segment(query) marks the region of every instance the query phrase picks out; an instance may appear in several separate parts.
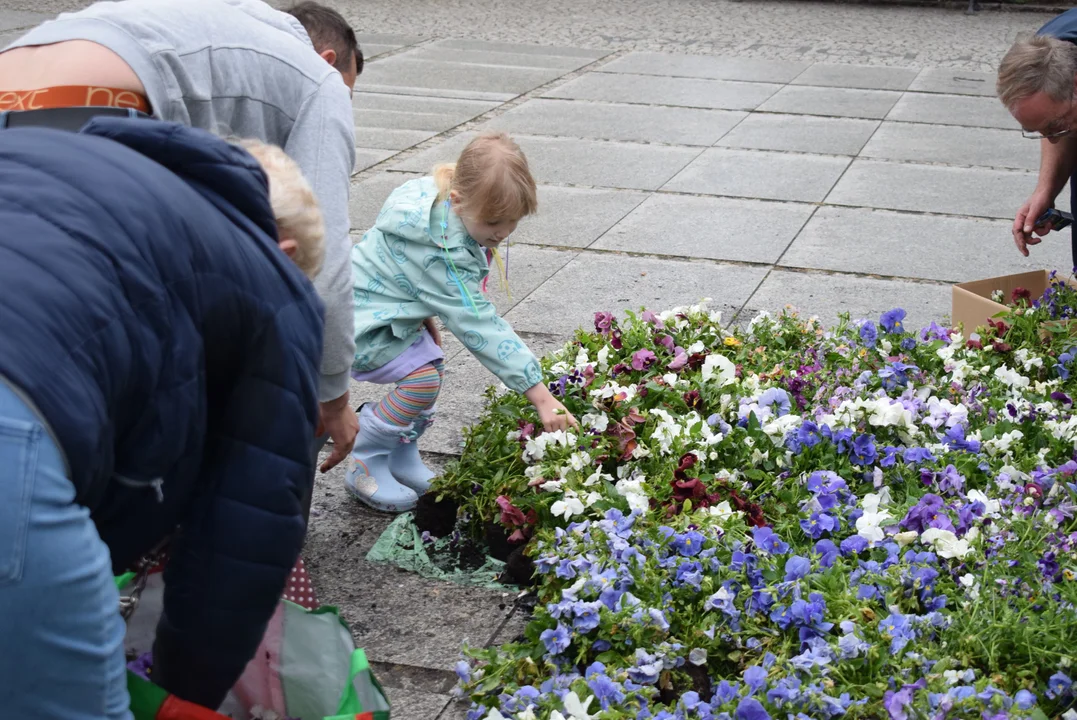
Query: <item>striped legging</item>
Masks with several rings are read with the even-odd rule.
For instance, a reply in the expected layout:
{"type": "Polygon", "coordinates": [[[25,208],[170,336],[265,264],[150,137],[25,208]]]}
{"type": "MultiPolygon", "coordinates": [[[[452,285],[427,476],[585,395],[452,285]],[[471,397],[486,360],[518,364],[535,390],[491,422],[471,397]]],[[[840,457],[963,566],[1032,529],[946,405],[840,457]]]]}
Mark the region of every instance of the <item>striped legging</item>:
{"type": "Polygon", "coordinates": [[[433,363],[427,364],[417,369],[398,382],[396,386],[377,406],[374,410],[375,415],[385,422],[400,426],[407,426],[415,420],[421,412],[430,408],[434,405],[440,390],[444,363],[440,360],[433,363]]]}

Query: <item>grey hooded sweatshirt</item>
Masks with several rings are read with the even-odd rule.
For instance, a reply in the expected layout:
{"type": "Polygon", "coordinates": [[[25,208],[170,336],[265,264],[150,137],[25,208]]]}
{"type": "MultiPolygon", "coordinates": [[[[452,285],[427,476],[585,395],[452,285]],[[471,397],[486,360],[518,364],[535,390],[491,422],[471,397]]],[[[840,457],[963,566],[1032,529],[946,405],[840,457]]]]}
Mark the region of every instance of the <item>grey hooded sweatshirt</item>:
{"type": "Polygon", "coordinates": [[[355,129],[350,94],[339,73],[315,52],[310,38],[297,19],[258,0],[125,0],[117,2],[99,2],[79,12],[65,13],[28,32],[8,47],[42,45],[71,40],[88,40],[104,46],[119,55],[135,72],[146,90],[155,117],[201,128],[225,136],[256,138],[282,147],[299,165],[318,198],[326,224],[326,253],[323,269],[314,283],[325,305],[324,346],[319,398],[323,402],[342,396],[348,389],[348,373],[355,355],[353,320],[348,201],[350,176],[355,162],[355,129]]]}

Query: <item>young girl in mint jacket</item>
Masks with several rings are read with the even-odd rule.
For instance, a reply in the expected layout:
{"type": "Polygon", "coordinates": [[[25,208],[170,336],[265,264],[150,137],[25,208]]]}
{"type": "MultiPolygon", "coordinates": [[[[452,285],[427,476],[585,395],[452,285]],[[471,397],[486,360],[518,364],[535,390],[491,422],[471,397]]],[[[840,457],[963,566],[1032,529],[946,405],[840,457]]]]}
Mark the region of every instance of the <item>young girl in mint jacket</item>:
{"type": "Polygon", "coordinates": [[[411,180],[390,194],[373,227],[352,250],[353,280],[357,355],[351,373],[358,381],[397,385],[380,403],[364,405],[360,414],[360,428],[344,482],[355,497],[375,509],[398,512],[412,509],[434,475],[420,459],[416,442],[433,420],[435,402],[441,387],[444,357],[432,318],[436,316],[506,386],[525,395],[535,407],[547,432],[578,424],[546,387],[539,362],[483,294],[492,259],[500,263],[497,248],[514,230],[521,219],[537,210],[536,186],[524,155],[516,143],[504,134],[486,134],[471,140],[455,164],[436,167],[432,176],[411,180]]]}

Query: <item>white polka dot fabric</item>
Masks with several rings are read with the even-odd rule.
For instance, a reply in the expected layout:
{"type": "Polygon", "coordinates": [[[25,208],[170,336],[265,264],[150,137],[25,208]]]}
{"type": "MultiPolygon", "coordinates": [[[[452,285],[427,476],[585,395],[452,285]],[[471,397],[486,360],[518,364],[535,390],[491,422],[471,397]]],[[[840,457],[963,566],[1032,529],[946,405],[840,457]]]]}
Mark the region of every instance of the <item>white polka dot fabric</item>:
{"type": "Polygon", "coordinates": [[[302,559],[300,557],[292,572],[285,587],[284,599],[295,603],[310,610],[316,609],[319,605],[311,582],[302,559]]]}

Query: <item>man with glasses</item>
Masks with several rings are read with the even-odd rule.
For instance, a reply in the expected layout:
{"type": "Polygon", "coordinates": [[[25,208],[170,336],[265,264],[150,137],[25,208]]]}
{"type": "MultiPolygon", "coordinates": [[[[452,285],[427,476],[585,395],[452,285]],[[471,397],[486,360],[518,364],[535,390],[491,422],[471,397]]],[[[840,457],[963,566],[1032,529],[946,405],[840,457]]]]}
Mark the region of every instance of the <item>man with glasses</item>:
{"type": "MultiPolygon", "coordinates": [[[[1054,228],[1051,220],[1037,226],[1038,219],[1053,206],[1056,198],[1077,170],[1077,95],[1077,8],[1061,14],[1043,26],[1035,36],[1018,39],[1003,58],[998,72],[997,91],[999,98],[1022,127],[1024,137],[1040,141],[1041,161],[1038,183],[1032,195],[1017,212],[1012,230],[1016,246],[1023,255],[1029,256],[1028,246],[1039,244],[1042,237],[1054,228]]],[[[1071,208],[1077,208],[1077,183],[1070,181],[1071,208]]],[[[1071,240],[1074,266],[1077,266],[1077,234],[1071,240]]]]}
{"type": "MultiPolygon", "coordinates": [[[[120,2],[98,2],[78,12],[66,13],[30,31],[0,53],[0,128],[33,125],[75,130],[94,115],[140,113],[225,135],[255,138],[281,147],[297,162],[318,198],[326,224],[326,257],[315,285],[325,305],[324,345],[319,389],[321,427],[334,442],[332,453],[322,467],[323,472],[348,456],[358,429],[358,420],[349,403],[349,372],[354,355],[349,223],[349,185],[355,159],[354,118],[350,95],[364,62],[353,30],[336,10],[307,0],[281,13],[261,0],[128,0],[120,2]]],[[[323,434],[311,449],[315,456],[327,439],[323,434]]]]}

